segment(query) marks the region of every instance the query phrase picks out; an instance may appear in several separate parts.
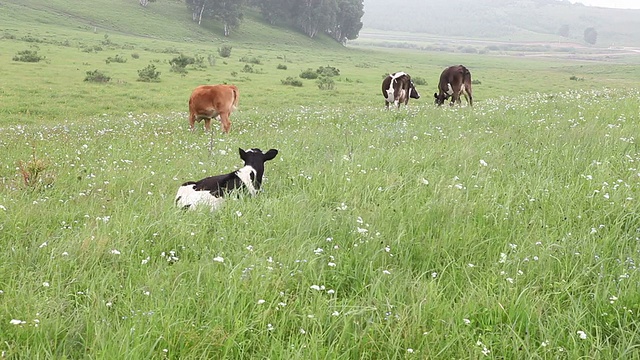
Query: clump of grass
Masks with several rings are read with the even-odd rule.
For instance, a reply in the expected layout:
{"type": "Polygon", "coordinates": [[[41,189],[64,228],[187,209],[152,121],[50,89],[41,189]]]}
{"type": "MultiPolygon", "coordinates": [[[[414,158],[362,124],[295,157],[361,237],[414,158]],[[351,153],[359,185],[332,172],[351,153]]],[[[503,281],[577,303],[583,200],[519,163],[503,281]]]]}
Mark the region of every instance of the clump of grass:
{"type": "Polygon", "coordinates": [[[473,79],[471,83],[475,85],[480,85],[481,83],[481,81],[477,79],[473,79]]]}
{"type": "Polygon", "coordinates": [[[53,174],[49,172],[50,164],[45,160],[38,158],[33,154],[30,160],[26,161],[18,161],[18,169],[25,187],[35,189],[33,188],[47,187],[52,186],[55,178],[53,174]]]}
{"type": "Polygon", "coordinates": [[[12,61],[26,62],[38,62],[45,59],[45,57],[38,54],[39,53],[35,50],[22,50],[24,51],[20,51],[13,57],[12,61]]]}
{"type": "Polygon", "coordinates": [[[101,83],[106,83],[110,81],[112,79],[101,71],[96,69],[96,70],[86,72],[86,76],[84,80],[84,81],[88,82],[101,83]]]}
{"type": "Polygon", "coordinates": [[[278,71],[279,70],[287,70],[287,65],[279,64],[277,66],[278,71]]]}
{"type": "Polygon", "coordinates": [[[139,59],[140,55],[137,53],[132,53],[131,56],[133,59],[139,59]]]}
{"type": "Polygon", "coordinates": [[[149,64],[149,65],[142,69],[138,70],[138,77],[137,81],[144,82],[159,82],[160,80],[160,73],[153,64],[149,64]]]}
{"type": "Polygon", "coordinates": [[[584,78],[575,76],[576,75],[572,75],[569,79],[573,81],[584,81],[584,78]]]}

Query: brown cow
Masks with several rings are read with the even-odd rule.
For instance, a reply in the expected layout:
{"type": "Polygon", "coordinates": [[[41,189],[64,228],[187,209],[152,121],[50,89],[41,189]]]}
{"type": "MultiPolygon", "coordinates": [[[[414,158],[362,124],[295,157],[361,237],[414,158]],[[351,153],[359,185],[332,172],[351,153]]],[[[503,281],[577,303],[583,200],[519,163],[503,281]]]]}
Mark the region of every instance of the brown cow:
{"type": "Polygon", "coordinates": [[[221,128],[224,133],[228,133],[232,124],[229,119],[231,113],[236,109],[239,98],[239,93],[238,88],[234,85],[218,84],[220,85],[202,85],[195,88],[192,93],[189,102],[189,118],[190,128],[193,132],[195,123],[204,119],[205,123],[205,130],[210,131],[211,118],[217,118],[221,123],[221,128]]]}
{"type": "Polygon", "coordinates": [[[385,77],[382,84],[382,93],[385,98],[385,105],[388,110],[389,104],[393,103],[398,109],[403,102],[406,106],[410,98],[419,99],[420,95],[416,89],[412,80],[409,74],[402,72],[396,72],[385,77]]]}
{"type": "Polygon", "coordinates": [[[443,104],[450,96],[451,98],[450,106],[453,106],[455,102],[461,104],[460,96],[462,93],[471,107],[473,105],[473,101],[471,83],[471,75],[469,70],[463,65],[447,67],[441,74],[438,89],[439,93],[434,93],[435,103],[439,106],[443,104]]]}

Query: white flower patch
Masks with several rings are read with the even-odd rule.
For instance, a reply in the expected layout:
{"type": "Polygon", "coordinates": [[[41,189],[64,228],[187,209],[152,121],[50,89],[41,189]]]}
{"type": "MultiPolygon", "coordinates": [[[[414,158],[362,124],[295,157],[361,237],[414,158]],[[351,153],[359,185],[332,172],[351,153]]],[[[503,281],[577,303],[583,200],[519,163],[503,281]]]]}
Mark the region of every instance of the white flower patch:
{"type": "Polygon", "coordinates": [[[27,322],[22,320],[16,319],[12,319],[10,322],[10,324],[15,325],[21,325],[26,323],[27,322]]]}
{"type": "Polygon", "coordinates": [[[122,254],[121,253],[120,251],[116,249],[112,249],[111,252],[111,254],[118,255],[122,254]]]}
{"type": "Polygon", "coordinates": [[[224,258],[219,256],[217,256],[213,258],[213,261],[222,263],[224,262],[224,258]]]}
{"type": "Polygon", "coordinates": [[[325,290],[325,286],[323,285],[319,286],[321,285],[314,285],[316,284],[312,285],[311,284],[310,289],[312,289],[318,291],[323,291],[325,290]]]}
{"type": "Polygon", "coordinates": [[[578,332],[577,330],[577,333],[580,339],[587,339],[587,334],[583,331],[579,330],[578,332]]]}
{"type": "Polygon", "coordinates": [[[6,211],[7,211],[7,208],[3,205],[0,204],[0,209],[6,211]]]}

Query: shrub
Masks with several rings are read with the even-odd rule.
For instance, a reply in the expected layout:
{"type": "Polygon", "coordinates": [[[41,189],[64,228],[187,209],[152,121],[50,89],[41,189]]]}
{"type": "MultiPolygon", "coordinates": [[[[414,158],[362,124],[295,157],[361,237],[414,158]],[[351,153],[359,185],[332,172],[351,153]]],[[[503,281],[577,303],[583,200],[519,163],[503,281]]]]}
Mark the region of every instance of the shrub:
{"type": "Polygon", "coordinates": [[[214,55],[210,54],[209,54],[207,58],[208,60],[209,65],[211,66],[215,66],[216,64],[216,59],[214,55]]]}
{"type": "Polygon", "coordinates": [[[106,64],[108,64],[112,62],[119,63],[126,63],[127,59],[119,55],[114,56],[116,57],[109,57],[105,60],[106,64]]]}
{"type": "Polygon", "coordinates": [[[475,85],[480,85],[481,83],[481,81],[476,79],[473,79],[471,83],[475,85]]]}
{"type": "Polygon", "coordinates": [[[415,85],[423,86],[428,85],[427,81],[424,78],[420,77],[413,77],[412,79],[415,85]]]}
{"type": "Polygon", "coordinates": [[[231,56],[231,54],[232,46],[228,45],[223,45],[218,49],[218,53],[220,57],[227,58],[231,56]]]}
{"type": "Polygon", "coordinates": [[[176,57],[169,61],[169,63],[171,66],[171,71],[179,73],[186,73],[186,66],[192,64],[194,64],[196,60],[194,57],[187,56],[183,54],[180,54],[180,55],[176,57]]]}
{"type": "Polygon", "coordinates": [[[146,82],[158,82],[160,81],[159,77],[161,73],[157,71],[155,65],[151,64],[148,65],[148,66],[142,69],[138,70],[138,77],[137,81],[146,82]]]}
{"type": "Polygon", "coordinates": [[[292,77],[288,77],[284,80],[280,80],[283,85],[288,85],[298,87],[302,87],[303,85],[302,81],[299,80],[292,77]]]}
{"type": "Polygon", "coordinates": [[[37,54],[37,51],[33,50],[24,50],[19,52],[13,57],[13,61],[28,62],[38,62],[46,58],[37,54]]]}
{"type": "Polygon", "coordinates": [[[318,73],[310,68],[308,68],[308,69],[302,72],[299,76],[300,78],[309,79],[317,79],[319,75],[318,73]]]}
{"type": "Polygon", "coordinates": [[[568,79],[575,81],[584,81],[584,78],[580,78],[574,75],[573,75],[568,79]]]}
{"type": "Polygon", "coordinates": [[[258,65],[262,64],[261,60],[257,59],[259,58],[252,57],[254,58],[243,57],[239,59],[240,62],[244,62],[253,64],[257,64],[258,65]]]}
{"type": "Polygon", "coordinates": [[[245,64],[245,65],[241,71],[247,73],[254,73],[254,70],[252,66],[248,64],[245,64]]]}
{"type": "Polygon", "coordinates": [[[139,59],[139,57],[140,57],[138,53],[132,53],[131,56],[133,59],[139,59]]]}
{"type": "Polygon", "coordinates": [[[334,67],[328,66],[325,67],[321,66],[315,71],[321,76],[326,76],[330,77],[335,76],[339,76],[340,74],[340,70],[334,67]]]}
{"type": "Polygon", "coordinates": [[[282,70],[287,70],[287,66],[282,64],[278,64],[277,69],[282,70]]]}
{"type": "Polygon", "coordinates": [[[194,58],[194,62],[192,67],[196,70],[203,70],[207,68],[206,64],[205,66],[204,57],[201,55],[195,55],[194,58]]]}
{"type": "Polygon", "coordinates": [[[86,74],[84,81],[90,82],[101,83],[106,83],[108,82],[112,79],[97,69],[93,71],[87,71],[86,74]]]}
{"type": "Polygon", "coordinates": [[[335,86],[335,83],[333,79],[329,77],[320,77],[316,82],[317,85],[320,90],[333,90],[335,86]]]}

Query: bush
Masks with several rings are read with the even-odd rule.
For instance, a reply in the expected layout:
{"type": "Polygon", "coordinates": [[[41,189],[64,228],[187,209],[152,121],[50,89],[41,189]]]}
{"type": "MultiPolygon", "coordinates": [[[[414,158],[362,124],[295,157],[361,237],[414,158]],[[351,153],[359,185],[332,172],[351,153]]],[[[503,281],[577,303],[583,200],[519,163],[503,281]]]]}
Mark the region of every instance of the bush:
{"type": "Polygon", "coordinates": [[[13,57],[13,61],[28,62],[38,62],[46,58],[37,54],[37,51],[33,50],[24,50],[19,52],[13,57]]]}
{"type": "Polygon", "coordinates": [[[424,78],[420,77],[414,77],[412,79],[415,85],[424,86],[428,85],[427,81],[424,78]]]}
{"type": "Polygon", "coordinates": [[[254,73],[254,70],[252,66],[248,64],[245,64],[244,68],[240,71],[247,73],[254,73]]]}
{"type": "Polygon", "coordinates": [[[473,79],[471,83],[475,85],[480,85],[481,83],[481,81],[476,79],[473,79]]]}
{"type": "Polygon", "coordinates": [[[341,72],[337,68],[329,66],[325,67],[321,66],[315,71],[321,76],[326,76],[330,77],[335,76],[339,76],[341,72]]]}
{"type": "Polygon", "coordinates": [[[112,62],[119,63],[126,63],[127,59],[118,55],[114,56],[116,57],[109,57],[105,60],[106,64],[108,64],[112,62]]]}
{"type": "Polygon", "coordinates": [[[282,64],[278,64],[277,69],[282,70],[287,70],[287,66],[282,64]]]}
{"type": "Polygon", "coordinates": [[[573,75],[568,79],[575,81],[584,81],[584,78],[580,78],[574,75],[573,75]]]}
{"type": "Polygon", "coordinates": [[[159,77],[161,73],[157,71],[155,65],[151,64],[148,65],[148,66],[142,69],[138,70],[138,77],[137,81],[146,82],[158,82],[160,81],[159,77]]]}
{"type": "Polygon", "coordinates": [[[317,79],[319,75],[318,73],[310,68],[308,68],[308,69],[302,72],[299,76],[300,78],[309,79],[317,79]]]}
{"type": "Polygon", "coordinates": [[[303,86],[302,81],[299,80],[292,77],[288,77],[284,80],[280,80],[283,85],[288,85],[297,87],[301,87],[303,86]]]}
{"type": "Polygon", "coordinates": [[[131,56],[133,59],[139,59],[139,54],[137,53],[132,53],[131,56]]]}
{"type": "Polygon", "coordinates": [[[216,64],[216,59],[214,55],[209,54],[207,58],[208,60],[209,65],[211,66],[215,66],[216,64]]]}
{"type": "Polygon", "coordinates": [[[259,59],[254,57],[254,58],[243,57],[239,59],[240,62],[244,62],[248,63],[255,64],[259,65],[262,64],[260,60],[259,59]]]}
{"type": "Polygon", "coordinates": [[[227,58],[231,56],[231,54],[232,46],[228,45],[223,45],[218,49],[218,53],[220,57],[227,58]]]}
{"type": "Polygon", "coordinates": [[[333,90],[335,86],[335,83],[333,79],[329,77],[320,77],[316,82],[320,90],[333,90]]]}
{"type": "Polygon", "coordinates": [[[180,54],[180,55],[176,57],[169,61],[169,63],[171,66],[171,71],[173,72],[182,73],[186,73],[186,66],[192,64],[196,63],[196,59],[193,57],[183,55],[185,54],[180,54]]]}
{"type": "Polygon", "coordinates": [[[91,71],[87,71],[86,74],[84,81],[90,82],[101,83],[105,83],[110,82],[111,78],[102,72],[96,69],[97,70],[91,71]]]}

